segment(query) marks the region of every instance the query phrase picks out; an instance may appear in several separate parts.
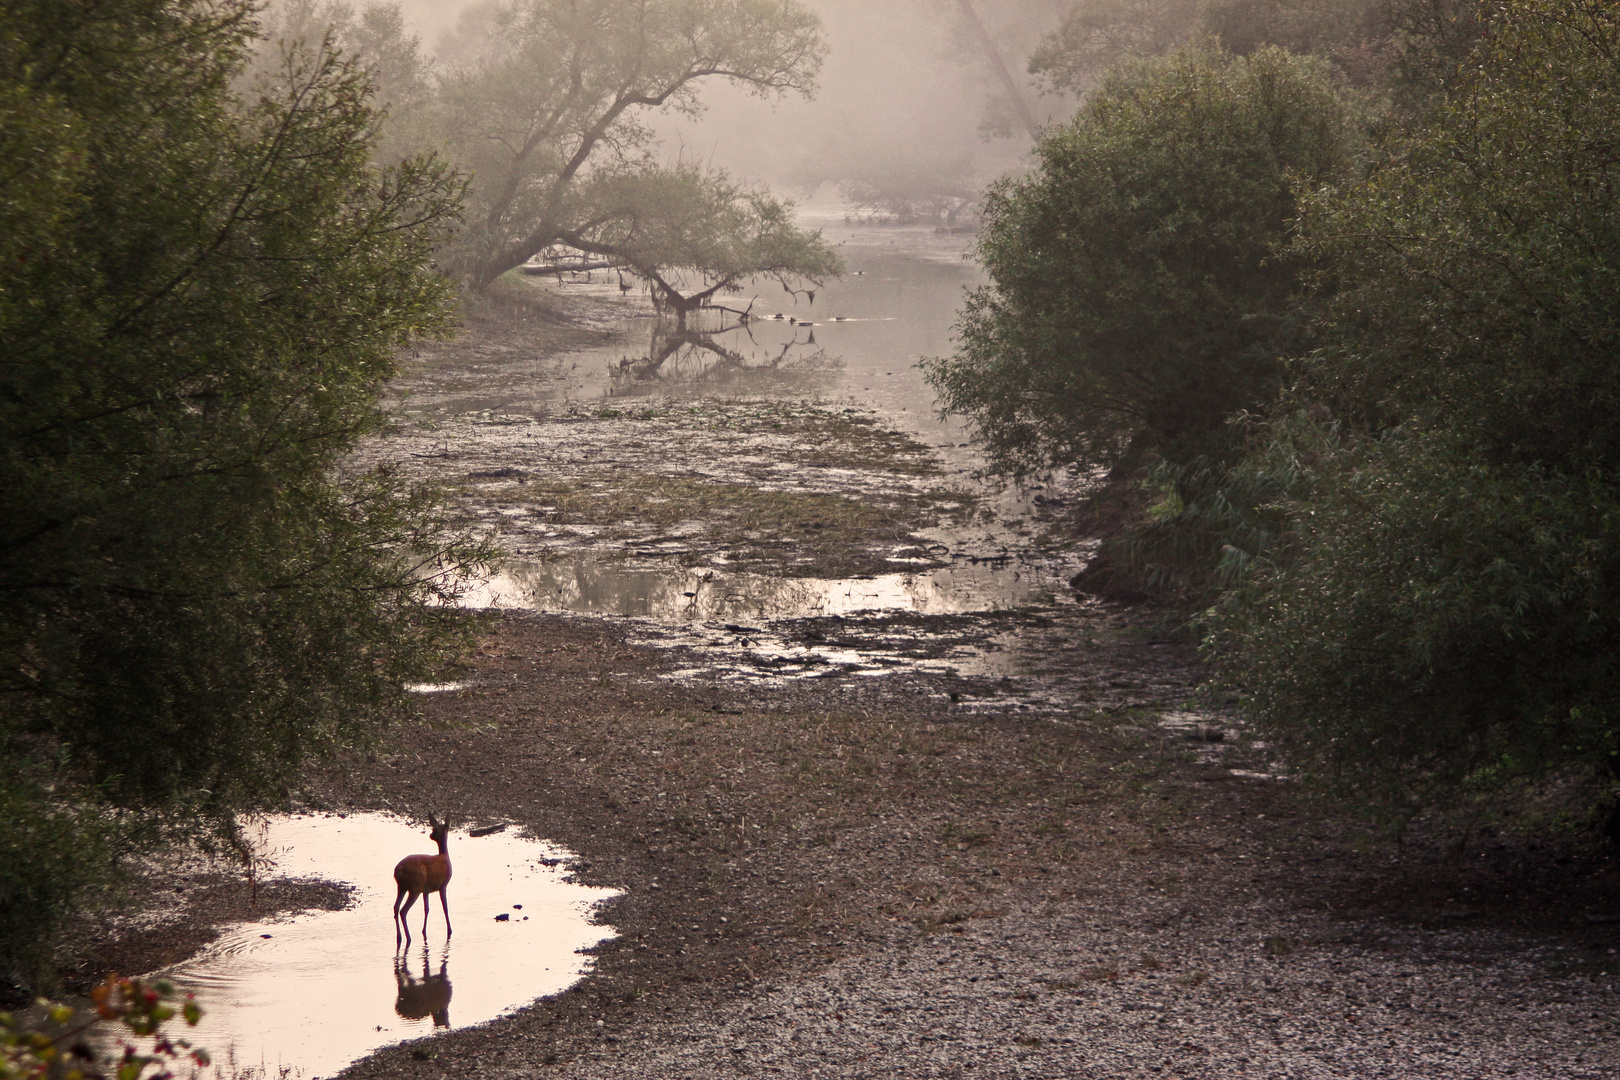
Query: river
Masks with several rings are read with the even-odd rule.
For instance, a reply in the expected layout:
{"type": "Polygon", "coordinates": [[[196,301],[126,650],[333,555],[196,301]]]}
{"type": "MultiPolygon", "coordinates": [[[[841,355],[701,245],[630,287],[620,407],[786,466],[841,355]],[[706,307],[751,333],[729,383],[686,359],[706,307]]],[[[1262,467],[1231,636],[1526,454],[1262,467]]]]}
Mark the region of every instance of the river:
{"type": "MultiPolygon", "coordinates": [[[[1073,497],[1072,484],[1015,489],[984,482],[962,423],[939,417],[917,362],[950,351],[952,322],[965,291],[982,282],[964,236],[919,228],[846,223],[841,210],[822,209],[803,219],[841,247],[849,271],[808,298],[771,287],[725,300],[754,317],[651,366],[659,323],[613,273],[522,282],[594,315],[588,340],[565,350],[518,347],[476,363],[478,341],[407,373],[393,390],[403,429],[367,452],[451,485],[468,520],[499,528],[512,557],[500,573],[469,590],[463,602],[623,620],[630,640],[702,653],[671,677],[766,682],[837,675],[883,677],[916,669],[992,678],[979,704],[1056,712],[1077,700],[1060,658],[1067,640],[1052,618],[1078,609],[1067,583],[1086,551],[1060,532],[1042,533],[1042,515],[1073,497]]],[[[582,977],[590,960],[575,953],[614,931],[591,918],[601,893],[567,881],[568,854],[523,838],[452,836],[467,860],[449,892],[458,927],[453,950],[435,925],[400,958],[390,956],[388,871],[397,856],[426,845],[412,825],[394,819],[357,816],[273,820],[263,844],[282,872],[354,883],[352,907],[237,928],[201,956],[168,973],[199,993],[208,1017],[196,1040],[220,1052],[228,1072],[315,1077],[388,1042],[485,1020],[582,977]]]]}

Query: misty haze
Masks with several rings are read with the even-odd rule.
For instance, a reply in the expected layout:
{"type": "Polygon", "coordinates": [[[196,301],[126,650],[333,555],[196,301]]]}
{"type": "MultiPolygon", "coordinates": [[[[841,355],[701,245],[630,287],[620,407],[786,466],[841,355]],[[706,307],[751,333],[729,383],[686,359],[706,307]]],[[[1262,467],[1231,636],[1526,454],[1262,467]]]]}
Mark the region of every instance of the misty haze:
{"type": "Polygon", "coordinates": [[[20,0],[0,6],[1,731],[0,1073],[303,1080],[331,1077],[1609,1077],[1620,1073],[1620,533],[1620,298],[1611,259],[1620,246],[1620,15],[1596,0],[20,0]]]}

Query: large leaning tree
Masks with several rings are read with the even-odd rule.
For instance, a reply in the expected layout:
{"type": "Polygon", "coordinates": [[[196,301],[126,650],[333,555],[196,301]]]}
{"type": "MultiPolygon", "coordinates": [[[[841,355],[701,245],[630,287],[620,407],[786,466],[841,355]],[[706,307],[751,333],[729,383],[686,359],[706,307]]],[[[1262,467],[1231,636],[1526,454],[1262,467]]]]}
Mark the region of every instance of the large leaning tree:
{"type": "Polygon", "coordinates": [[[602,181],[590,187],[591,217],[601,224],[583,232],[565,231],[561,238],[568,247],[602,257],[648,282],[655,305],[684,329],[691,312],[717,305],[717,298],[741,291],[745,284],[759,278],[774,280],[788,293],[813,295],[822,282],[843,272],[842,257],[816,233],[800,229],[792,220],[791,205],[779,201],[764,189],[739,183],[720,170],[705,170],[687,162],[672,167],[649,168],[602,181]]]}
{"type": "Polygon", "coordinates": [[[449,153],[472,175],[465,228],[441,258],[454,273],[479,289],[554,244],[583,241],[607,244],[626,224],[623,207],[591,189],[647,170],[651,134],[642,121],[647,110],[699,111],[698,88],[709,80],[725,80],[764,96],[812,93],[825,51],[819,19],[796,0],[506,0],[469,58],[440,76],[440,119],[449,153]]]}
{"type": "Polygon", "coordinates": [[[371,741],[406,703],[405,682],[424,677],[459,637],[454,576],[484,552],[444,530],[432,497],[385,473],[346,473],[341,462],[358,439],[384,426],[378,398],[402,344],[449,329],[450,283],[427,268],[456,214],[462,183],[430,158],[376,170],[369,140],[375,126],[366,78],[330,51],[296,52],[246,96],[236,91],[254,25],[252,0],[6,0],[0,4],[0,621],[0,982],[38,985],[63,916],[101,885],[140,827],[170,835],[230,827],[234,812],[283,801],[308,757],[371,741]]]}

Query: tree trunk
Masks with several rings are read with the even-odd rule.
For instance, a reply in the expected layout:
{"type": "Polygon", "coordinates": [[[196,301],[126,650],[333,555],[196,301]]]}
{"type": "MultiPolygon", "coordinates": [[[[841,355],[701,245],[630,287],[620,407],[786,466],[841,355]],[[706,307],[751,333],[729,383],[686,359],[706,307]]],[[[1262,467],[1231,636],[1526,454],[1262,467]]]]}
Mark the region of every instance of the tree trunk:
{"type": "Polygon", "coordinates": [[[1006,65],[998,48],[975,11],[970,0],[957,0],[962,14],[985,56],[991,64],[1009,98],[1016,115],[1032,139],[1038,138],[1038,125],[1019,85],[1006,65]]]}

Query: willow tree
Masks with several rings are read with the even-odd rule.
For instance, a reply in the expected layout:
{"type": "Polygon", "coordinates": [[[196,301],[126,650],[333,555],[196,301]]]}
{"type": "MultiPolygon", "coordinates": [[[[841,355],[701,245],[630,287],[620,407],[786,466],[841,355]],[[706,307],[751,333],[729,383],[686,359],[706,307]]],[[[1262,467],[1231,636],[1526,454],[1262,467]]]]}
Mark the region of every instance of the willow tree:
{"type": "Polygon", "coordinates": [[[441,75],[440,108],[446,145],[458,163],[472,175],[465,229],[441,258],[475,287],[482,287],[552,245],[611,223],[600,216],[612,203],[591,193],[591,187],[645,168],[651,134],[642,121],[646,110],[669,109],[693,115],[702,109],[698,90],[707,81],[724,80],[762,96],[812,95],[825,50],[818,18],[795,0],[506,0],[460,65],[441,75]]]}
{"type": "Polygon", "coordinates": [[[283,800],[307,757],[372,740],[405,701],[404,681],[422,676],[457,635],[450,599],[455,571],[482,554],[443,531],[431,498],[386,474],[345,474],[339,465],[358,439],[384,426],[378,398],[401,344],[448,328],[449,283],[426,268],[456,215],[461,183],[430,159],[372,168],[367,80],[330,52],[294,53],[246,99],[233,92],[252,33],[252,0],[105,0],[95,5],[16,0],[0,6],[0,506],[0,978],[36,979],[60,918],[104,874],[132,823],[190,830],[229,825],[233,812],[283,800]]]}
{"type": "Polygon", "coordinates": [[[722,170],[705,170],[685,162],[674,167],[647,169],[596,183],[590,191],[593,225],[585,230],[563,232],[561,239],[570,247],[606,258],[647,281],[658,309],[671,314],[683,329],[690,313],[715,304],[716,298],[741,291],[745,284],[761,277],[774,281],[790,294],[808,293],[813,302],[815,288],[843,271],[843,260],[818,232],[801,229],[792,220],[792,204],[777,200],[765,189],[738,183],[722,170]]]}

